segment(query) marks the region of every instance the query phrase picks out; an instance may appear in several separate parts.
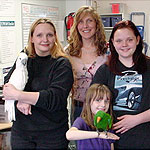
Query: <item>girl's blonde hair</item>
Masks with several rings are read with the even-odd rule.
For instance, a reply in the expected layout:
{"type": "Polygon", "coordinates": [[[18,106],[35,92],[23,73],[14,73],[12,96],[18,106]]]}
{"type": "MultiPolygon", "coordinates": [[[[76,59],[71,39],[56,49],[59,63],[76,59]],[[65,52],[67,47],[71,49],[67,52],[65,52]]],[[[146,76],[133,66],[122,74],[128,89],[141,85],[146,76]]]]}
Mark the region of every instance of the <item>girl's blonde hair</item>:
{"type": "Polygon", "coordinates": [[[94,38],[95,45],[97,48],[97,53],[98,55],[102,55],[106,53],[107,49],[107,47],[105,33],[102,21],[100,16],[96,11],[95,9],[90,6],[82,6],[76,13],[74,18],[74,22],[72,28],[71,26],[70,36],[68,40],[69,45],[67,49],[68,53],[72,56],[81,57],[81,47],[83,46],[82,39],[82,38],[77,28],[78,25],[81,19],[82,19],[81,16],[83,16],[83,17],[89,14],[92,16],[96,23],[96,32],[94,38]]]}
{"type": "Polygon", "coordinates": [[[45,24],[46,23],[52,26],[53,27],[56,40],[54,46],[53,46],[51,50],[50,48],[50,53],[53,58],[58,58],[56,57],[65,56],[66,58],[66,54],[65,54],[62,46],[60,42],[56,33],[56,29],[54,25],[50,19],[46,18],[40,18],[34,22],[33,23],[30,28],[28,40],[28,44],[26,48],[25,49],[27,50],[29,57],[35,57],[36,53],[35,50],[34,45],[31,40],[33,36],[33,34],[37,25],[41,24],[45,24]]]}
{"type": "Polygon", "coordinates": [[[111,92],[108,87],[102,84],[95,84],[91,85],[88,89],[86,94],[86,98],[84,106],[82,111],[81,116],[87,124],[88,125],[93,129],[97,129],[94,126],[94,115],[91,110],[91,102],[98,98],[100,98],[104,97],[105,93],[108,99],[110,99],[110,104],[109,109],[107,113],[109,113],[112,117],[112,104],[111,102],[112,96],[111,92]]]}

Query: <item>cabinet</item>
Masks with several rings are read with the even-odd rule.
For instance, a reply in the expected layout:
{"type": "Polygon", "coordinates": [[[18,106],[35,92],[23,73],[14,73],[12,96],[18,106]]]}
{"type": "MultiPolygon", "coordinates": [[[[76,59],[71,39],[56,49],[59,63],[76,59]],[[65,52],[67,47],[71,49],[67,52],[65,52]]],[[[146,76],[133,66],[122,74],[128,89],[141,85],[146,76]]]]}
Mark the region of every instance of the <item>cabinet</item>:
{"type": "Polygon", "coordinates": [[[104,26],[106,37],[106,38],[108,41],[113,27],[116,23],[124,19],[123,13],[119,13],[115,14],[113,13],[109,13],[107,14],[102,14],[100,15],[104,26]]]}

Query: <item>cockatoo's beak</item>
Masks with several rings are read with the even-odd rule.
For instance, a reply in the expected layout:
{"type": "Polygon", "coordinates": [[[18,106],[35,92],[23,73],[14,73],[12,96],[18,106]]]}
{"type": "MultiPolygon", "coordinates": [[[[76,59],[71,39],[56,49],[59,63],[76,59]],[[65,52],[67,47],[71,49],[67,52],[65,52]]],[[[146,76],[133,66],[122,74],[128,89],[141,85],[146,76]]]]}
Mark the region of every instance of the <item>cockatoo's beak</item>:
{"type": "Polygon", "coordinates": [[[24,59],[20,62],[25,66],[26,64],[26,59],[24,59]]]}

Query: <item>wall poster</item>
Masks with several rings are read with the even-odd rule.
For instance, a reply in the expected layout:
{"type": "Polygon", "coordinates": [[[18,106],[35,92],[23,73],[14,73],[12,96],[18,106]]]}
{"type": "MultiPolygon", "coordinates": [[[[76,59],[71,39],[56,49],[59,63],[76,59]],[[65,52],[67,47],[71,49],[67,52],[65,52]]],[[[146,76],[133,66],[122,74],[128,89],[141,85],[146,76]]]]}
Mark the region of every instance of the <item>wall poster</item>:
{"type": "Polygon", "coordinates": [[[41,17],[47,17],[51,19],[55,25],[57,29],[58,24],[57,26],[58,20],[58,11],[59,11],[58,7],[45,6],[37,5],[22,3],[22,30],[23,47],[25,47],[27,45],[29,30],[32,23],[37,19],[41,17]]]}

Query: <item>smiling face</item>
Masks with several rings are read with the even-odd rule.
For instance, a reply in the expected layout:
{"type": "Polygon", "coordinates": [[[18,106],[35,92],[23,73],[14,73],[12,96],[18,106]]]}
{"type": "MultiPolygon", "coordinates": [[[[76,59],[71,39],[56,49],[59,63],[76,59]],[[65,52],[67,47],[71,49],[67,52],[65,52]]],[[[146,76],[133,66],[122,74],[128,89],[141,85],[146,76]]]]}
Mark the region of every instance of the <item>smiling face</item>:
{"type": "Polygon", "coordinates": [[[109,108],[110,102],[110,100],[106,94],[104,94],[103,97],[99,97],[101,98],[97,97],[95,99],[91,100],[91,110],[94,115],[99,111],[101,111],[99,110],[103,111],[107,113],[109,108]]]}
{"type": "Polygon", "coordinates": [[[42,24],[38,24],[35,29],[33,33],[33,36],[31,37],[31,41],[34,45],[35,50],[37,55],[41,56],[45,56],[50,55],[50,49],[54,46],[56,38],[55,37],[54,29],[50,24],[46,23],[40,23],[42,24]]]}
{"type": "Polygon", "coordinates": [[[112,41],[117,53],[118,53],[119,57],[119,60],[123,60],[127,58],[128,59],[132,60],[132,57],[134,53],[139,42],[139,37],[136,38],[136,37],[131,29],[127,28],[124,28],[116,30],[116,32],[114,34],[114,39],[112,41]]]}
{"type": "Polygon", "coordinates": [[[96,31],[96,23],[93,17],[89,14],[88,14],[84,16],[84,14],[79,18],[81,18],[79,22],[77,27],[80,34],[83,40],[86,39],[93,39],[96,31]]]}

